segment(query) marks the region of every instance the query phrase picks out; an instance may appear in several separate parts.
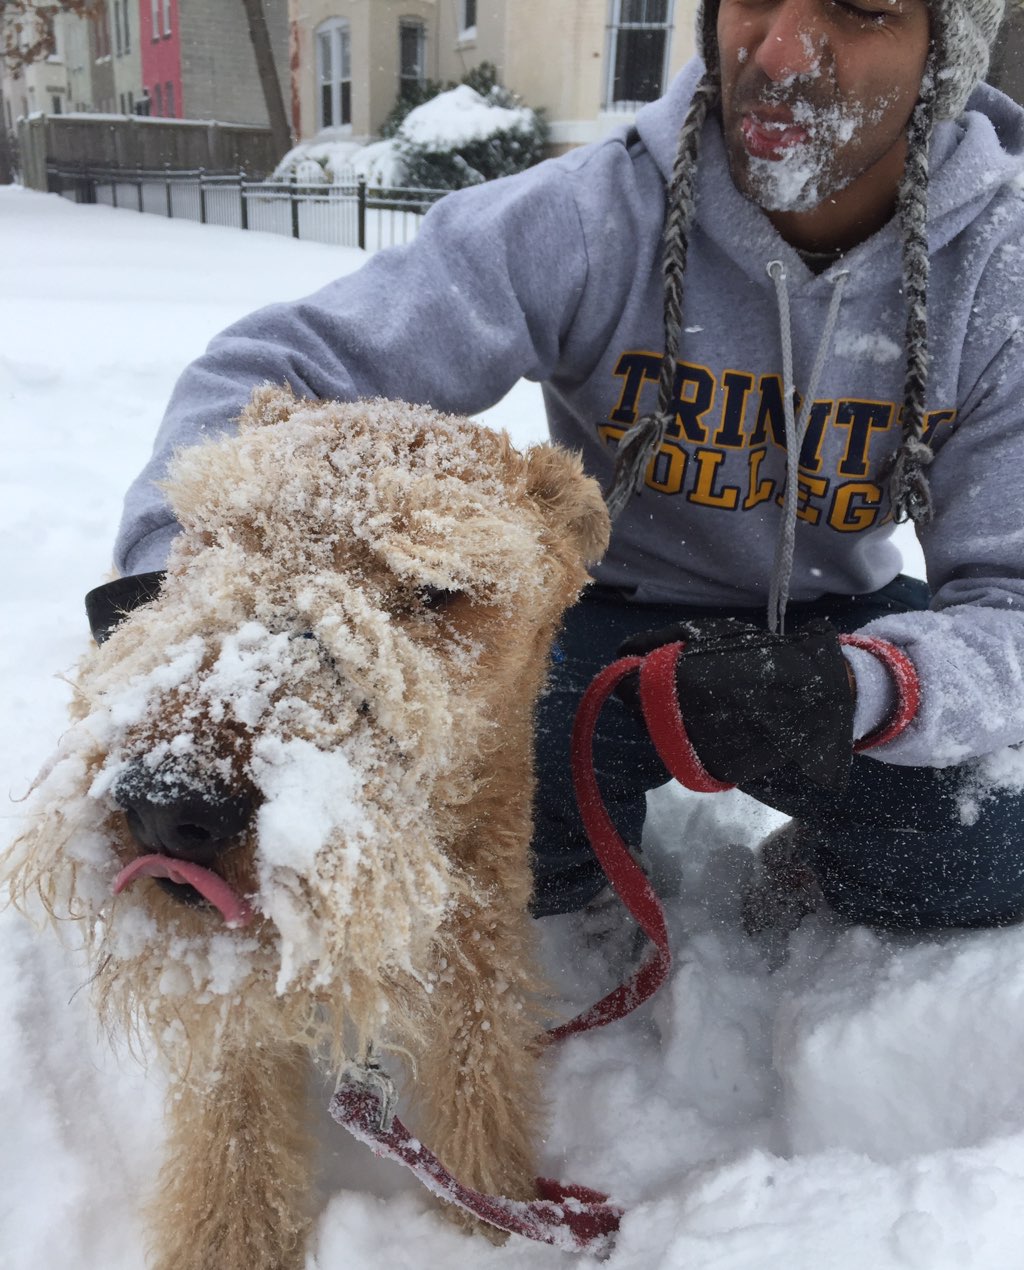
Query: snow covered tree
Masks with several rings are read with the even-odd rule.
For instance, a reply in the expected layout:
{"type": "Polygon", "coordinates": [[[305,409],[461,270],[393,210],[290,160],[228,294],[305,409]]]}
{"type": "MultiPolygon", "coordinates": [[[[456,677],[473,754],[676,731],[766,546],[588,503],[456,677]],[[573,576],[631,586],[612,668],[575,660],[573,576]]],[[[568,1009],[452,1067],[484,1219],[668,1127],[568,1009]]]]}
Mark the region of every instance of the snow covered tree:
{"type": "MultiPolygon", "coordinates": [[[[53,54],[56,46],[54,19],[62,13],[88,17],[95,9],[99,0],[0,0],[0,82],[6,74],[16,74],[24,68],[53,54]]],[[[0,120],[0,184],[9,184],[13,178],[14,160],[14,142],[6,127],[6,121],[0,120]]]]}
{"type": "Polygon", "coordinates": [[[52,55],[55,50],[54,18],[64,13],[87,17],[99,7],[99,0],[0,0],[0,53],[8,70],[15,71],[52,55]]]}
{"type": "Polygon", "coordinates": [[[292,142],[291,128],[287,118],[284,100],[264,11],[265,0],[242,0],[257,68],[268,116],[269,124],[276,152],[283,155],[290,147],[292,142]]]}

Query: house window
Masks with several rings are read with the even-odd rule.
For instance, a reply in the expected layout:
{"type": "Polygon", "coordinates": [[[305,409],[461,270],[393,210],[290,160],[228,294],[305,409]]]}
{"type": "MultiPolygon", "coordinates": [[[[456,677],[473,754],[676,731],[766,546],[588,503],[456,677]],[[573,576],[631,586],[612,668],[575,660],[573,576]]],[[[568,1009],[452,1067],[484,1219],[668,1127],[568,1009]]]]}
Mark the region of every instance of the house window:
{"type": "Polygon", "coordinates": [[[607,109],[633,111],[644,103],[655,100],[664,92],[670,35],[672,27],[672,0],[612,0],[612,7],[609,40],[607,109]]]}
{"type": "Polygon", "coordinates": [[[172,82],[168,81],[165,86],[165,106],[167,118],[176,118],[174,86],[172,82]]]}
{"type": "Polygon", "coordinates": [[[171,0],[163,0],[163,36],[170,37],[172,33],[171,10],[171,0]]]}
{"type": "Polygon", "coordinates": [[[160,8],[161,0],[151,0],[151,16],[152,38],[155,41],[160,39],[160,8]]]}
{"type": "Polygon", "coordinates": [[[123,13],[122,24],[124,47],[124,54],[130,53],[131,49],[129,7],[128,0],[123,0],[123,13]]]}
{"type": "Polygon", "coordinates": [[[59,115],[62,113],[62,98],[58,95],[52,95],[51,99],[52,107],[52,114],[59,115]]]}
{"type": "Polygon", "coordinates": [[[158,83],[154,85],[153,96],[153,114],[158,117],[163,116],[163,109],[162,86],[158,83]]]}
{"type": "Polygon", "coordinates": [[[424,84],[426,77],[426,31],[424,23],[411,19],[402,19],[399,24],[399,43],[400,61],[399,96],[414,96],[415,90],[424,84]]]}
{"type": "Polygon", "coordinates": [[[477,7],[476,0],[461,0],[461,25],[460,36],[464,38],[475,34],[477,22],[477,7]]]}
{"type": "Polygon", "coordinates": [[[351,45],[349,24],[341,19],[331,19],[318,28],[316,34],[317,60],[317,75],[319,90],[319,127],[324,128],[351,125],[351,45]]]}
{"type": "Polygon", "coordinates": [[[116,53],[119,58],[123,53],[122,28],[122,14],[120,0],[115,0],[114,8],[115,28],[115,41],[116,53]]]}
{"type": "Polygon", "coordinates": [[[111,39],[109,23],[109,13],[104,10],[94,14],[92,19],[93,23],[95,60],[99,61],[111,56],[111,39]]]}

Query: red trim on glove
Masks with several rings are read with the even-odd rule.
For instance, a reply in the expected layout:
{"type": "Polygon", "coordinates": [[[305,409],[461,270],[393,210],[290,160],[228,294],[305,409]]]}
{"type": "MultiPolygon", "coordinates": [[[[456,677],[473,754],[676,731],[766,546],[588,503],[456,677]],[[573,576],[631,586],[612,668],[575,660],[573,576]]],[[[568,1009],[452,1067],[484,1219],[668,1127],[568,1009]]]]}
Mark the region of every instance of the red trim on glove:
{"type": "Polygon", "coordinates": [[[722,782],[709,773],[700,760],[685,728],[677,691],[676,664],[685,647],[681,641],[657,647],[644,658],[639,671],[639,692],[645,720],[650,737],[662,761],[672,776],[687,788],[697,792],[722,792],[735,788],[734,784],[722,782]]]}
{"type": "Polygon", "coordinates": [[[887,669],[897,691],[897,705],[887,721],[879,727],[856,742],[853,747],[855,753],[860,753],[884,744],[896,738],[906,729],[915,717],[920,706],[921,696],[920,683],[915,666],[908,656],[897,647],[883,640],[873,637],[843,634],[840,638],[840,644],[858,648],[875,656],[887,669]]]}

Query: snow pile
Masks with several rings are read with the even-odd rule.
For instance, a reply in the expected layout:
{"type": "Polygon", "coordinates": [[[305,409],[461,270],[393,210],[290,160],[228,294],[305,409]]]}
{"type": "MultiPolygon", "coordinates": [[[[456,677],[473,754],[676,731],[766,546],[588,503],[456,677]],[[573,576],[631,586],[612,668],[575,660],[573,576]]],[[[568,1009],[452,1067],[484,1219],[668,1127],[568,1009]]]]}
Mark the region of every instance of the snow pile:
{"type": "Polygon", "coordinates": [[[274,170],[270,180],[276,182],[295,180],[299,185],[349,185],[361,178],[370,186],[390,188],[401,185],[404,171],[395,143],[389,139],[365,145],[349,141],[315,140],[299,144],[287,153],[274,170]]]}
{"type": "MultiPolygon", "coordinates": [[[[764,811],[737,793],[701,798],[667,788],[652,797],[654,821],[646,850],[664,888],[677,887],[667,911],[676,961],[672,979],[646,1010],[646,1017],[567,1044],[555,1067],[553,1140],[568,1144],[560,1164],[567,1175],[609,1190],[630,1208],[612,1265],[788,1270],[916,1267],[928,1270],[1016,1265],[1017,1209],[1024,1189],[1024,1109],[1017,1056],[1024,1037],[1024,936],[1020,930],[914,938],[850,929],[823,915],[805,919],[782,966],[770,972],[772,950],[742,935],[737,908],[750,847],[766,824],[764,811]]],[[[551,953],[569,961],[574,919],[564,919],[551,953]]],[[[571,989],[579,994],[584,980],[574,968],[571,989]]]]}
{"type": "MultiPolygon", "coordinates": [[[[771,972],[769,950],[741,935],[737,893],[754,844],[775,818],[737,795],[686,796],[668,787],[654,796],[646,850],[667,900],[675,964],[671,981],[641,1014],[567,1043],[549,1056],[549,1113],[541,1167],[550,1174],[607,1189],[629,1209],[607,1270],[1011,1270],[1019,1265],[1024,1194],[1024,1087],[1021,1076],[1024,933],[1016,929],[912,939],[851,930],[821,915],[804,921],[786,962],[771,972]]],[[[6,429],[0,492],[5,574],[0,670],[5,708],[0,747],[3,787],[18,797],[63,728],[67,688],[55,677],[81,653],[87,633],[79,597],[104,577],[122,490],[144,459],[176,373],[217,330],[256,305],[305,293],[358,262],[359,253],[95,207],[72,208],[55,198],[0,188],[6,266],[0,279],[0,397],[6,429]]],[[[0,1099],[5,1110],[0,1156],[0,1227],[4,1270],[76,1267],[137,1270],[143,1263],[139,1202],[158,1161],[162,1084],[95,1035],[82,968],[13,912],[0,914],[0,1099]]],[[[320,1214],[308,1270],[347,1264],[363,1270],[599,1270],[596,1262],[514,1240],[497,1249],[444,1223],[415,1183],[344,1136],[323,1110],[320,1214]]],[[[630,939],[589,933],[577,917],[541,922],[547,964],[570,1013],[621,977],[630,939]]],[[[523,444],[544,435],[539,388],[525,384],[491,414],[523,444]]],[[[4,831],[14,832],[19,808],[9,804],[4,831]]]]}

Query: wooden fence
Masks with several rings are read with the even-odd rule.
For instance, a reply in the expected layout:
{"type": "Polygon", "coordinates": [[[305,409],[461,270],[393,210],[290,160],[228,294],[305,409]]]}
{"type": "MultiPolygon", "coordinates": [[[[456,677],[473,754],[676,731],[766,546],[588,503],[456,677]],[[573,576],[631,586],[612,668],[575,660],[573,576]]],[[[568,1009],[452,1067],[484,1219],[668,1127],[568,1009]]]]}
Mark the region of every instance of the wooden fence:
{"type": "Polygon", "coordinates": [[[19,141],[24,184],[30,188],[47,190],[47,168],[75,166],[85,169],[140,171],[144,170],[203,170],[209,172],[236,172],[243,169],[254,176],[270,174],[280,156],[276,154],[269,129],[250,125],[126,116],[107,116],[89,114],[35,115],[19,120],[19,141]]]}

